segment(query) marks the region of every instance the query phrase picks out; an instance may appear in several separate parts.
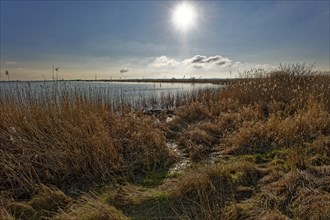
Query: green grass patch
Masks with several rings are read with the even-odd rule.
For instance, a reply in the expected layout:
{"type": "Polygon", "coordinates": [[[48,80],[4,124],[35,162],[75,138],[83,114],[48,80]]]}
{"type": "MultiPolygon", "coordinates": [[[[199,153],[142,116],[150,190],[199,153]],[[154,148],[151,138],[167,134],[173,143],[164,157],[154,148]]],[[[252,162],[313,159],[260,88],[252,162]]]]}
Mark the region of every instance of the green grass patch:
{"type": "Polygon", "coordinates": [[[275,150],[270,150],[270,151],[263,153],[256,154],[255,159],[255,163],[257,164],[261,164],[266,163],[272,160],[277,155],[277,151],[275,150]]]}
{"type": "Polygon", "coordinates": [[[167,178],[168,174],[168,171],[166,170],[159,170],[161,171],[156,171],[148,172],[146,175],[138,177],[137,176],[133,177],[132,182],[137,185],[145,187],[153,187],[158,186],[162,184],[165,178],[167,178]]]}

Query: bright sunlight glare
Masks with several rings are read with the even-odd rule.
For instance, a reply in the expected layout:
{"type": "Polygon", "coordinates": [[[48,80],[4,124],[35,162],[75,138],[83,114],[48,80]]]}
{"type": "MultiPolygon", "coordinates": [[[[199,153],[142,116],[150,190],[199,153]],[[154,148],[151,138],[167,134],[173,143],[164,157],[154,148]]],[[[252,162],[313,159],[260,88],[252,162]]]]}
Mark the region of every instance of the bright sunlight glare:
{"type": "Polygon", "coordinates": [[[185,31],[195,25],[196,15],[197,17],[196,13],[195,8],[191,5],[185,2],[183,2],[176,7],[173,12],[172,19],[173,22],[176,27],[177,28],[183,31],[185,31]]]}

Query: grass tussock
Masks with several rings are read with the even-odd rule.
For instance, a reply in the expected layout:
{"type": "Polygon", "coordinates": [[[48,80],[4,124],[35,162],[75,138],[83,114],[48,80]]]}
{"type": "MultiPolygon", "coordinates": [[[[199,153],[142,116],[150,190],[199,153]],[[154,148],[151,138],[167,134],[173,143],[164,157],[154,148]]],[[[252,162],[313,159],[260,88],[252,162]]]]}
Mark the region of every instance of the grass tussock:
{"type": "Polygon", "coordinates": [[[65,211],[63,211],[54,217],[53,219],[64,220],[128,220],[129,218],[123,214],[123,213],[112,206],[103,201],[100,197],[95,194],[90,194],[82,196],[78,201],[65,211]]]}
{"type": "Polygon", "coordinates": [[[73,201],[73,199],[66,195],[60,190],[42,185],[39,185],[36,194],[31,200],[27,201],[18,202],[13,200],[8,200],[4,202],[4,209],[9,213],[16,218],[23,219],[39,219],[48,218],[52,216],[57,212],[68,207],[73,201]]]}
{"type": "Polygon", "coordinates": [[[52,188],[41,185],[38,188],[37,194],[31,199],[28,203],[32,208],[44,215],[51,215],[56,212],[62,209],[64,209],[70,204],[73,202],[73,199],[65,194],[61,191],[57,189],[52,188]]]}
{"type": "Polygon", "coordinates": [[[259,193],[257,193],[252,197],[246,200],[241,201],[238,203],[233,203],[225,208],[224,217],[230,220],[234,216],[239,219],[261,219],[278,218],[283,219],[288,218],[311,219],[325,219],[329,218],[329,210],[328,206],[329,202],[329,192],[321,190],[314,184],[316,180],[315,176],[312,175],[306,171],[292,172],[294,171],[288,173],[278,180],[262,187],[259,193]]]}
{"type": "Polygon", "coordinates": [[[194,219],[216,219],[220,217],[227,202],[235,200],[238,200],[250,197],[256,189],[255,186],[258,180],[264,175],[264,171],[257,168],[254,164],[247,160],[240,160],[235,162],[222,165],[203,166],[197,170],[191,170],[186,173],[179,179],[178,183],[172,192],[173,197],[177,199],[178,204],[175,208],[176,212],[181,218],[194,219]]]}
{"type": "Polygon", "coordinates": [[[174,201],[170,193],[159,188],[153,188],[133,185],[131,184],[124,184],[111,190],[111,191],[108,195],[107,191],[105,194],[108,202],[115,207],[123,211],[124,214],[128,216],[132,219],[161,219],[165,217],[171,219],[176,219],[177,217],[176,213],[173,211],[173,207],[174,201]]]}
{"type": "Polygon", "coordinates": [[[179,143],[180,148],[182,148],[184,153],[188,154],[190,158],[197,161],[202,159],[206,157],[212,150],[213,146],[216,142],[217,139],[216,136],[217,129],[211,124],[207,123],[202,123],[195,126],[189,127],[184,132],[180,134],[178,139],[177,140],[178,145],[179,143]]]}
{"type": "Polygon", "coordinates": [[[299,217],[297,218],[306,219],[325,219],[330,217],[330,193],[324,191],[312,189],[305,187],[300,189],[297,193],[298,195],[293,202],[291,208],[293,215],[299,217]]]}

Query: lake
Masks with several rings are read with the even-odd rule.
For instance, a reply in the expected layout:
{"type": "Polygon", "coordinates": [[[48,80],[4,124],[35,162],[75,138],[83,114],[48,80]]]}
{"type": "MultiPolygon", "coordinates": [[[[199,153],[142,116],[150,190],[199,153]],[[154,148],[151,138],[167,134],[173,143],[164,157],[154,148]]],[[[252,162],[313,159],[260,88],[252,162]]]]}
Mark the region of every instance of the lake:
{"type": "Polygon", "coordinates": [[[114,82],[92,81],[18,81],[6,82],[2,81],[0,84],[0,99],[15,101],[20,103],[31,100],[40,102],[51,99],[57,102],[62,99],[73,99],[78,97],[86,101],[95,101],[114,106],[128,105],[135,109],[137,108],[148,109],[170,109],[180,104],[180,102],[186,102],[191,101],[188,99],[194,99],[198,92],[205,90],[210,90],[215,91],[224,87],[223,85],[207,83],[163,83],[141,82],[114,82]]]}

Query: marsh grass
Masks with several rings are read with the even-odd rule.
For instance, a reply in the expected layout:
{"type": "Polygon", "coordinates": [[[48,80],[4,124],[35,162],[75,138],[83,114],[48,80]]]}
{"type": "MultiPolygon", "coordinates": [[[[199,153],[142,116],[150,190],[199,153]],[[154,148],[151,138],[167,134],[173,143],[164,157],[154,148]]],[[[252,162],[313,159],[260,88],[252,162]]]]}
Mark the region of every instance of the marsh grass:
{"type": "Polygon", "coordinates": [[[50,104],[42,106],[31,102],[27,108],[15,108],[13,103],[0,104],[1,117],[0,133],[1,157],[0,163],[2,180],[0,186],[9,189],[13,189],[16,196],[23,196],[27,193],[34,193],[34,184],[53,184],[63,189],[68,188],[77,181],[84,183],[110,182],[118,175],[132,175],[168,167],[173,160],[166,146],[162,131],[157,127],[152,116],[137,115],[129,111],[120,115],[115,114],[104,105],[93,103],[85,103],[78,100],[74,103],[63,101],[59,110],[57,105],[50,104]]]}
{"type": "Polygon", "coordinates": [[[329,161],[330,108],[329,104],[330,90],[330,79],[329,74],[314,71],[308,66],[291,66],[282,66],[279,70],[268,73],[260,72],[252,78],[241,79],[218,94],[214,94],[200,102],[198,100],[190,104],[176,109],[177,118],[169,123],[169,132],[176,132],[175,138],[180,148],[187,152],[193,160],[198,161],[206,160],[215,152],[225,157],[219,160],[220,165],[208,165],[200,172],[195,169],[187,174],[188,179],[179,181],[177,191],[177,197],[182,199],[181,206],[176,207],[179,218],[188,219],[283,219],[289,218],[314,219],[326,219],[330,217],[329,208],[329,187],[325,186],[329,183],[328,165],[329,161]],[[255,175],[252,170],[238,171],[244,167],[242,158],[247,158],[257,171],[255,175]],[[239,164],[234,173],[227,173],[234,164],[239,164]],[[316,211],[317,205],[326,211],[316,211]],[[253,174],[253,178],[243,174],[253,174]]]}
{"type": "Polygon", "coordinates": [[[234,152],[243,154],[256,152],[259,153],[280,147],[287,147],[311,141],[320,135],[328,135],[330,125],[329,116],[330,79],[329,75],[313,72],[308,71],[302,68],[306,72],[302,73],[297,72],[299,68],[295,66],[292,71],[288,66],[288,72],[280,71],[272,72],[260,78],[256,78],[240,80],[224,90],[220,93],[212,95],[202,101],[196,101],[190,104],[181,107],[176,110],[177,119],[172,122],[173,126],[169,128],[180,133],[177,134],[178,143],[183,147],[188,149],[192,146],[198,146],[202,144],[202,149],[207,149],[209,146],[221,148],[226,152],[234,152]],[[211,132],[199,126],[206,123],[214,127],[211,132]],[[210,139],[217,137],[217,140],[212,140],[210,145],[210,139]]]}
{"type": "Polygon", "coordinates": [[[107,102],[102,95],[97,100],[78,90],[75,96],[59,96],[57,100],[51,96],[33,99],[33,94],[28,102],[19,102],[29,95],[23,92],[19,95],[7,94],[0,96],[0,175],[1,179],[0,218],[33,219],[47,218],[64,219],[165,219],[330,219],[330,213],[330,147],[330,74],[313,71],[311,66],[281,66],[277,71],[267,72],[260,70],[252,73],[253,77],[240,79],[220,92],[215,90],[200,90],[187,95],[182,94],[175,97],[167,94],[147,100],[142,98],[138,108],[125,101],[107,102]],[[177,143],[180,156],[193,161],[192,166],[171,177],[166,172],[177,157],[166,145],[167,140],[177,143]],[[161,107],[166,110],[146,114],[147,110],[161,107]],[[168,111],[174,107],[173,120],[167,121],[168,111]],[[85,193],[94,187],[98,193],[85,193]],[[47,202],[47,198],[52,198],[55,203],[47,202]]]}

